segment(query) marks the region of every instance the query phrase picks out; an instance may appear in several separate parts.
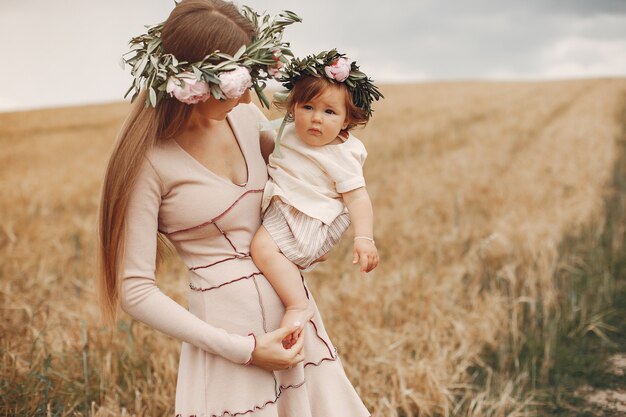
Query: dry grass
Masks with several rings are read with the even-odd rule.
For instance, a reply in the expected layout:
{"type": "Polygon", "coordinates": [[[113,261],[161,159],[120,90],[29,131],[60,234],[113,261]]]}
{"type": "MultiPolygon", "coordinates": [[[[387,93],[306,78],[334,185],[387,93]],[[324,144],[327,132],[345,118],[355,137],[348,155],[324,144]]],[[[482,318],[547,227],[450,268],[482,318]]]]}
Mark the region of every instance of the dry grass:
{"type": "MultiPolygon", "coordinates": [[[[377,106],[372,124],[358,134],[370,150],[365,172],[376,211],[376,239],[383,258],[377,271],[362,277],[349,263],[350,238],[345,238],[330,260],[309,275],[308,280],[349,375],[375,416],[522,416],[533,411],[532,385],[549,372],[553,335],[549,321],[558,316],[555,273],[564,266],[558,252],[565,239],[584,230],[601,231],[605,216],[603,202],[610,182],[623,122],[617,117],[626,100],[626,79],[535,83],[443,83],[384,87],[387,99],[377,106]],[[533,371],[518,361],[528,328],[537,327],[543,334],[545,359],[533,371]],[[516,371],[503,377],[483,358],[488,351],[494,352],[500,368],[516,371]]],[[[99,326],[94,286],[94,238],[99,189],[107,156],[128,106],[114,105],[0,115],[0,213],[0,377],[1,415],[113,415],[163,416],[172,414],[179,343],[125,317],[116,330],[99,326]]],[[[186,281],[172,278],[183,269],[173,261],[162,268],[159,283],[164,291],[183,303],[186,281]]]]}

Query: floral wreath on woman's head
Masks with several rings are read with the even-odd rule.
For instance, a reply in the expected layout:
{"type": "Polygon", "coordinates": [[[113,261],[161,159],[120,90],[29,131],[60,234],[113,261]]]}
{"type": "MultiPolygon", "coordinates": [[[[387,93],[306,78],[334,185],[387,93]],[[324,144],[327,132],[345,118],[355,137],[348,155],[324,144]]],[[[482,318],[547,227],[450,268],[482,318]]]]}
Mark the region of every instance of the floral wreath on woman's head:
{"type": "Polygon", "coordinates": [[[269,108],[269,102],[262,91],[266,84],[264,80],[276,77],[280,70],[288,61],[287,57],[294,57],[287,42],[282,41],[283,29],[292,23],[301,22],[301,18],[291,11],[284,11],[272,20],[269,15],[261,16],[245,5],[241,12],[252,24],[255,29],[255,35],[250,45],[244,45],[232,56],[216,50],[199,61],[192,63],[177,60],[175,56],[164,51],[161,40],[162,24],[150,26],[147,33],[130,40],[131,50],[125,55],[134,54],[129,58],[123,58],[124,63],[130,65],[134,81],[124,97],[134,90],[131,102],[135,99],[143,87],[147,90],[146,105],[156,107],[157,103],[169,95],[187,104],[193,104],[207,100],[211,95],[217,99],[237,99],[249,88],[253,87],[263,105],[269,108]]]}
{"type": "Polygon", "coordinates": [[[294,59],[280,71],[280,76],[276,78],[287,90],[291,91],[299,78],[303,76],[325,77],[331,82],[344,83],[350,92],[354,104],[362,109],[369,118],[372,114],[372,102],[384,97],[377,87],[367,75],[360,71],[357,65],[343,54],[339,53],[335,49],[314,55],[310,55],[301,59],[294,59]]]}

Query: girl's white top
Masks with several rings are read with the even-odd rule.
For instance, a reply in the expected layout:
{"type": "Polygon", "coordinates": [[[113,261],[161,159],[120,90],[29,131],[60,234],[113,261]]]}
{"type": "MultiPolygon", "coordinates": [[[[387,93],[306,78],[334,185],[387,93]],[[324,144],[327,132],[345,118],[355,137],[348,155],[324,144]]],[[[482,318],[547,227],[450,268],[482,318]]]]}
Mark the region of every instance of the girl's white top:
{"type": "Polygon", "coordinates": [[[277,196],[290,205],[309,216],[318,219],[328,225],[346,209],[340,194],[365,186],[363,174],[363,165],[367,156],[367,152],[362,142],[351,134],[343,143],[320,146],[310,146],[298,138],[293,122],[285,127],[281,140],[281,156],[271,155],[269,159],[268,170],[270,178],[265,187],[261,209],[265,212],[273,196],[277,196]]]}

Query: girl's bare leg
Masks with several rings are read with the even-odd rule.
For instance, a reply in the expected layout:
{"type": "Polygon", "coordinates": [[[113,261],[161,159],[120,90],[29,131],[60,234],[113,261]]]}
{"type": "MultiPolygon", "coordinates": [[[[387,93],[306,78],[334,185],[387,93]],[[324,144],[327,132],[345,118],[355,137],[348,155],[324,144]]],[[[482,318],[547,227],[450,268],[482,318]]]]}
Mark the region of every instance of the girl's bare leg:
{"type": "Polygon", "coordinates": [[[251,244],[251,254],[255,263],[268,280],[285,306],[285,314],[282,319],[280,326],[289,326],[300,322],[300,330],[291,334],[284,340],[284,345],[288,348],[296,342],[306,322],[310,320],[313,315],[313,311],[305,292],[298,267],[286,258],[281,252],[265,228],[261,226],[255,235],[251,244]]]}

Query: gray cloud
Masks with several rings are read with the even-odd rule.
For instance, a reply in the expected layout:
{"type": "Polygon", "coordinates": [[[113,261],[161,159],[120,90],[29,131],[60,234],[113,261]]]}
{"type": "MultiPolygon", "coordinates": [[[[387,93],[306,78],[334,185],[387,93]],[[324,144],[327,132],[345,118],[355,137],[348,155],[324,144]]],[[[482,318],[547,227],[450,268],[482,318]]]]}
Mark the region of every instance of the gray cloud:
{"type": "MultiPolygon", "coordinates": [[[[293,32],[295,50],[305,53],[334,46],[355,53],[365,69],[370,68],[386,81],[413,79],[480,78],[497,74],[508,74],[515,77],[540,77],[546,74],[545,55],[552,48],[569,39],[583,39],[611,43],[626,39],[626,3],[617,1],[576,2],[566,1],[546,1],[508,2],[484,0],[480,1],[441,2],[431,0],[378,2],[367,0],[356,5],[351,2],[336,4],[331,13],[317,2],[293,7],[305,17],[305,22],[293,32]],[[324,29],[311,32],[311,22],[325,22],[324,29]]],[[[576,60],[575,52],[571,52],[566,59],[576,60]]],[[[579,65],[584,68],[585,57],[581,55],[579,65]]],[[[626,68],[615,68],[616,73],[625,73],[626,68]]]]}
{"type": "MultiPolygon", "coordinates": [[[[451,79],[500,78],[552,78],[581,76],[626,75],[626,0],[529,0],[525,1],[465,0],[446,2],[431,0],[296,1],[280,2],[273,0],[242,0],[256,9],[275,13],[284,8],[292,9],[303,17],[304,23],[287,28],[286,36],[298,56],[334,47],[356,59],[368,75],[381,82],[451,79]]],[[[165,19],[174,5],[172,0],[111,0],[107,2],[68,0],[64,2],[0,0],[0,56],[11,58],[11,64],[0,66],[0,78],[5,79],[28,79],[27,87],[19,83],[11,83],[0,91],[0,110],[118,100],[131,82],[131,76],[118,68],[119,57],[127,48],[127,41],[144,30],[143,25],[157,23],[165,19]]]]}

